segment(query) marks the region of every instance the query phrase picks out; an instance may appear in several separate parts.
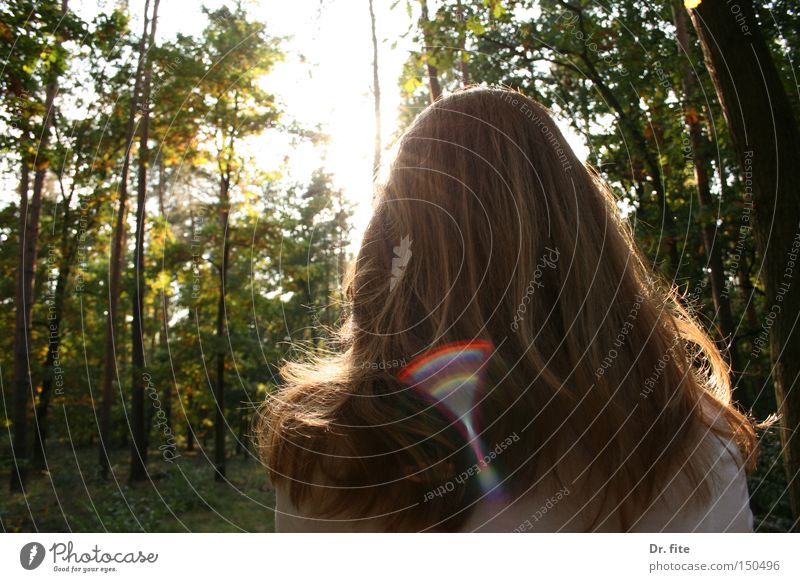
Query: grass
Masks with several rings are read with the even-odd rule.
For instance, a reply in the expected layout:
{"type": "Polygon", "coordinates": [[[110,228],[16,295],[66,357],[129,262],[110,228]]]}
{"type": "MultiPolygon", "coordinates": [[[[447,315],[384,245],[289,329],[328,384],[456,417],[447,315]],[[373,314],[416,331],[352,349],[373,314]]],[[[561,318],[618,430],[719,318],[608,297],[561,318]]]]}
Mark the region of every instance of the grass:
{"type": "MultiPolygon", "coordinates": [[[[201,451],[185,452],[171,464],[163,461],[157,451],[148,462],[149,481],[133,484],[128,483],[128,451],[122,450],[112,453],[112,477],[105,481],[98,472],[97,450],[93,448],[74,451],[68,446],[54,447],[48,453],[48,471],[32,472],[24,494],[9,495],[6,491],[0,497],[0,524],[5,532],[208,532],[272,532],[274,528],[274,493],[268,488],[265,470],[256,458],[230,458],[227,464],[227,482],[217,483],[214,479],[213,463],[201,451]]],[[[9,472],[2,472],[0,486],[7,487],[9,472]]]]}

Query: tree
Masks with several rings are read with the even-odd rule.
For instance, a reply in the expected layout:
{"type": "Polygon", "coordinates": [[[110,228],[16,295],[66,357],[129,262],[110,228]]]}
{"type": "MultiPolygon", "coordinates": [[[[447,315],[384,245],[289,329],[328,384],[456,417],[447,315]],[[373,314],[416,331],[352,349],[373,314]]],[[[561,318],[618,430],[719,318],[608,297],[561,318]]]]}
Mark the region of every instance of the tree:
{"type": "MultiPolygon", "coordinates": [[[[46,305],[47,353],[42,367],[43,375],[34,417],[34,468],[47,467],[46,442],[48,431],[48,408],[53,397],[63,393],[64,387],[62,344],[62,326],[67,307],[67,288],[77,268],[79,249],[86,244],[85,237],[95,226],[101,208],[110,201],[107,185],[114,161],[119,157],[124,146],[118,125],[102,120],[113,108],[107,94],[101,94],[100,98],[87,103],[79,101],[87,116],[73,121],[64,115],[58,115],[54,125],[56,140],[53,159],[58,162],[55,173],[60,200],[53,214],[52,234],[57,237],[53,244],[57,251],[51,250],[49,259],[57,255],[57,265],[48,262],[51,280],[53,266],[57,271],[55,282],[51,281],[43,299],[46,305]],[[72,202],[78,199],[77,210],[72,202]]],[[[102,56],[109,50],[94,34],[88,48],[93,60],[91,75],[96,85],[105,89],[114,88],[114,82],[103,74],[102,56]]],[[[109,16],[101,15],[95,24],[106,30],[119,30],[121,23],[121,13],[113,13],[109,16]]],[[[75,87],[61,87],[72,94],[78,93],[75,87]]]]}
{"type": "Polygon", "coordinates": [[[673,17],[676,30],[676,39],[681,58],[680,63],[681,84],[684,95],[684,116],[691,144],[695,183],[699,204],[703,243],[707,255],[712,297],[716,314],[714,320],[727,347],[726,352],[733,371],[741,370],[738,361],[734,322],[728,297],[725,291],[725,276],[722,252],[723,241],[717,236],[716,217],[713,211],[710,172],[710,158],[707,153],[708,143],[702,128],[700,114],[701,104],[697,81],[691,69],[692,57],[692,48],[689,44],[686,26],[686,14],[679,0],[673,0],[673,17]]]}
{"type": "Polygon", "coordinates": [[[353,208],[342,198],[342,192],[333,186],[332,177],[322,170],[316,170],[307,185],[293,186],[273,209],[273,214],[280,225],[282,235],[280,247],[273,252],[281,256],[280,290],[292,297],[284,301],[283,308],[286,334],[296,340],[323,347],[330,338],[326,332],[336,326],[340,313],[337,303],[343,299],[340,288],[341,279],[346,252],[345,246],[350,234],[349,220],[353,208]],[[310,319],[313,325],[307,325],[310,319]]]}
{"type": "Polygon", "coordinates": [[[371,27],[371,36],[373,52],[373,89],[374,105],[375,127],[375,138],[374,151],[373,172],[376,176],[380,167],[382,146],[381,133],[381,116],[380,105],[381,99],[378,60],[378,45],[376,33],[376,22],[373,4],[373,0],[369,0],[369,8],[371,27]]]}
{"type": "Polygon", "coordinates": [[[145,280],[144,246],[146,215],[147,168],[149,161],[149,147],[150,93],[153,65],[152,53],[154,46],[160,0],[155,0],[151,19],[149,38],[144,56],[143,75],[141,91],[141,115],[139,132],[140,136],[138,161],[136,236],[134,257],[135,271],[135,280],[133,296],[132,345],[132,440],[130,481],[140,481],[147,479],[147,441],[144,405],[146,384],[145,373],[144,334],[142,317],[145,280]]]}
{"type": "Polygon", "coordinates": [[[259,86],[260,80],[282,56],[278,47],[278,41],[268,36],[264,24],[250,20],[240,4],[232,10],[226,7],[213,11],[207,11],[209,22],[199,46],[199,61],[206,66],[208,71],[200,85],[207,97],[204,103],[204,119],[213,153],[215,170],[218,181],[218,194],[216,208],[218,215],[218,245],[216,259],[213,263],[218,275],[218,286],[215,334],[215,367],[214,396],[216,412],[214,427],[215,437],[215,479],[224,482],[226,466],[225,437],[227,429],[225,414],[225,371],[230,329],[226,314],[226,304],[233,224],[231,220],[232,196],[240,186],[244,168],[244,159],[240,151],[241,141],[247,137],[264,131],[278,120],[279,115],[273,96],[259,86]]]}
{"type": "Polygon", "coordinates": [[[469,64],[469,54],[466,50],[466,17],[463,5],[461,0],[457,0],[456,9],[456,22],[458,46],[458,53],[457,58],[459,59],[462,82],[463,86],[467,87],[470,83],[469,64]]]}
{"type": "Polygon", "coordinates": [[[149,4],[149,0],[145,0],[143,31],[139,41],[137,66],[135,71],[133,88],[130,97],[125,150],[123,156],[119,186],[117,214],[109,267],[108,308],[105,348],[103,356],[102,398],[99,446],[99,462],[102,475],[107,478],[110,465],[108,455],[108,448],[111,443],[111,415],[113,400],[112,386],[115,378],[119,380],[119,374],[116,357],[117,351],[116,324],[119,299],[125,235],[128,203],[128,179],[130,168],[130,157],[136,128],[135,123],[143,68],[146,55],[149,4]]]}
{"type": "Polygon", "coordinates": [[[686,4],[695,6],[690,12],[693,24],[701,41],[705,60],[724,114],[743,174],[752,178],[756,241],[765,259],[762,274],[771,322],[769,333],[772,377],[781,420],[781,436],[785,468],[796,526],[800,519],[800,391],[797,384],[800,373],[800,332],[797,328],[800,311],[800,276],[793,265],[800,241],[800,174],[795,167],[800,155],[800,132],[782,81],[763,37],[751,0],[737,2],[735,11],[724,0],[703,0],[686,4]]]}
{"type": "Polygon", "coordinates": [[[426,63],[430,94],[430,102],[432,103],[441,97],[442,91],[439,79],[439,75],[435,60],[436,47],[434,41],[432,30],[433,26],[430,21],[429,16],[427,0],[420,0],[421,12],[419,22],[419,26],[423,36],[424,45],[423,50],[423,57],[426,63]]]}
{"type": "MultiPolygon", "coordinates": [[[[429,36],[443,37],[447,43],[457,43],[463,28],[474,35],[474,50],[470,51],[470,67],[473,75],[488,83],[504,84],[519,88],[548,106],[560,109],[579,131],[586,132],[579,124],[590,124],[599,116],[613,116],[615,131],[608,131],[599,147],[592,148],[599,160],[590,160],[604,171],[614,172],[612,183],[621,183],[626,190],[633,189],[642,224],[658,224],[659,232],[644,245],[669,280],[678,280],[682,261],[675,228],[678,216],[668,190],[670,178],[660,156],[663,137],[650,117],[642,115],[641,104],[647,91],[651,115],[665,109],[667,95],[656,72],[645,59],[629,59],[630,51],[643,51],[639,41],[631,42],[629,26],[639,27],[650,48],[661,49],[668,38],[657,25],[660,7],[631,2],[615,4],[613,15],[601,5],[555,1],[519,0],[507,3],[474,0],[471,6],[461,5],[461,11],[470,15],[464,23],[459,22],[458,6],[443,6],[436,20],[428,23],[429,36]],[[536,19],[519,19],[517,13],[539,12],[536,19]],[[584,111],[572,111],[586,104],[584,111]]],[[[455,64],[455,59],[438,58],[436,64],[455,64]]],[[[457,76],[451,75],[454,87],[462,84],[457,76]]],[[[437,78],[445,78],[446,71],[438,69],[437,78]]]]}
{"type": "Polygon", "coordinates": [[[15,398],[13,451],[15,462],[15,469],[11,471],[10,487],[12,492],[24,490],[27,468],[28,449],[27,444],[27,420],[29,396],[33,394],[33,382],[30,371],[32,334],[31,326],[34,296],[34,286],[42,197],[45,177],[49,163],[47,148],[50,140],[50,133],[55,113],[55,99],[58,89],[58,78],[65,68],[65,53],[57,40],[58,35],[63,35],[62,20],[66,17],[68,8],[67,1],[63,0],[61,4],[60,17],[51,21],[53,42],[48,48],[46,63],[43,78],[46,83],[43,116],[35,152],[32,161],[23,154],[22,173],[19,190],[20,198],[20,238],[16,296],[15,300],[16,318],[14,357],[14,388],[15,398]],[[34,170],[33,192],[29,200],[28,196],[29,162],[34,170]]]}

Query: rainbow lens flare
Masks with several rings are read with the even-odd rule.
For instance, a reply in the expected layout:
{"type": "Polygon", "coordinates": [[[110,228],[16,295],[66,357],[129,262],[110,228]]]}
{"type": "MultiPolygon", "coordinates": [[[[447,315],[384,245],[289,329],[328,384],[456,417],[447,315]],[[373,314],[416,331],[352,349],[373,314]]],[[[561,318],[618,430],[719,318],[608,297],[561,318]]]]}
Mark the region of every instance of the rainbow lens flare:
{"type": "Polygon", "coordinates": [[[398,374],[398,379],[429,400],[452,421],[467,441],[477,460],[477,478],[484,495],[493,499],[501,497],[500,480],[496,468],[490,465],[476,426],[476,401],[480,390],[485,384],[486,366],[494,350],[493,344],[487,340],[474,340],[449,343],[429,350],[412,359],[398,374]]]}

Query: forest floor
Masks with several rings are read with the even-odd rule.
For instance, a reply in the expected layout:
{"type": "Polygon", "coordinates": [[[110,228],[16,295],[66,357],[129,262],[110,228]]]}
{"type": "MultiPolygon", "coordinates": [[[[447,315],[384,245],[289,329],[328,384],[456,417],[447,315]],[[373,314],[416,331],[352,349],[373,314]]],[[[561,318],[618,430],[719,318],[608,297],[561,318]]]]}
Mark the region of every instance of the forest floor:
{"type": "MultiPolygon", "coordinates": [[[[49,471],[31,472],[25,495],[8,493],[10,466],[5,462],[0,468],[0,531],[9,532],[274,532],[274,492],[268,487],[265,469],[255,457],[232,456],[227,463],[227,482],[215,483],[212,459],[199,448],[192,452],[183,451],[173,463],[166,463],[157,451],[149,456],[148,471],[152,480],[133,485],[128,483],[129,449],[112,451],[113,478],[105,481],[99,473],[96,447],[73,450],[69,445],[59,445],[54,442],[48,453],[49,471]]],[[[756,530],[766,532],[790,531],[793,526],[777,431],[770,429],[761,437],[758,469],[750,476],[749,485],[756,530]]]]}
{"type": "Polygon", "coordinates": [[[265,469],[256,458],[233,457],[228,460],[226,471],[227,482],[217,483],[214,479],[213,461],[200,451],[184,452],[172,463],[164,462],[158,452],[149,456],[148,469],[151,480],[135,484],[128,484],[128,468],[129,451],[121,450],[111,453],[113,476],[106,481],[99,473],[96,448],[74,450],[67,446],[59,447],[55,445],[48,452],[48,471],[31,472],[25,494],[7,494],[8,468],[0,472],[0,524],[4,532],[241,532],[272,532],[274,528],[274,492],[268,487],[265,469]]]}

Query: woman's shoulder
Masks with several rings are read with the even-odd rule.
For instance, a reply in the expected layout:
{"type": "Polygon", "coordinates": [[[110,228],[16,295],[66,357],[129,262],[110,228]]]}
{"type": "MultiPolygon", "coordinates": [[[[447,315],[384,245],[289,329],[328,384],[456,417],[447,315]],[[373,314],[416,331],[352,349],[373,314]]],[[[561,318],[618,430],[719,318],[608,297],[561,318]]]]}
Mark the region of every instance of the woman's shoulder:
{"type": "Polygon", "coordinates": [[[678,470],[671,482],[666,485],[652,507],[631,530],[641,532],[753,532],[753,516],[749,504],[749,495],[744,460],[736,444],[733,440],[708,428],[701,432],[697,447],[697,454],[702,455],[704,471],[699,477],[707,484],[707,495],[701,495],[699,488],[691,483],[684,471],[678,470]]]}
{"type": "MultiPolygon", "coordinates": [[[[697,430],[693,443],[694,453],[702,460],[696,465],[703,467],[701,475],[696,475],[708,486],[702,488],[694,485],[684,466],[676,467],[670,479],[663,483],[657,496],[627,530],[635,532],[753,532],[753,517],[749,505],[749,497],[743,459],[734,441],[707,427],[697,430]]],[[[539,485],[520,496],[512,503],[500,508],[478,502],[462,531],[526,532],[619,531],[623,528],[611,517],[599,522],[587,521],[587,516],[596,515],[599,508],[600,498],[597,494],[598,488],[585,483],[581,487],[551,483],[539,485]]]]}

